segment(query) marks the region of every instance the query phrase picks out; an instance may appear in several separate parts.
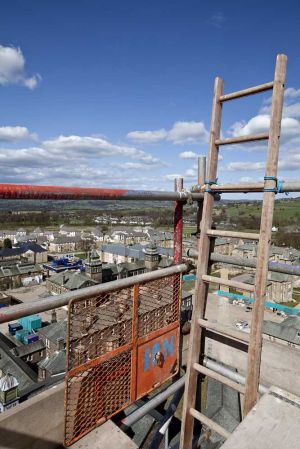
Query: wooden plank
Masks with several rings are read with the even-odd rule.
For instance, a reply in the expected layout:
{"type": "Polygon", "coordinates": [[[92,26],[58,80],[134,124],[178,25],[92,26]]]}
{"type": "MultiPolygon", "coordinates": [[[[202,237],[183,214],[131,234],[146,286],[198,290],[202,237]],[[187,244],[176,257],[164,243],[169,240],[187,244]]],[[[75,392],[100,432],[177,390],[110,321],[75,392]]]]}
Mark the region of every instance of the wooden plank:
{"type": "Polygon", "coordinates": [[[256,141],[267,140],[269,137],[269,133],[261,133],[261,134],[242,136],[234,137],[222,139],[217,139],[214,143],[218,146],[233,144],[243,143],[256,141]]]}
{"type": "Polygon", "coordinates": [[[198,322],[199,325],[207,329],[220,334],[234,339],[240,341],[244,342],[248,344],[250,339],[249,334],[231,329],[218,323],[214,323],[203,319],[199,319],[198,322]]]}
{"type": "Polygon", "coordinates": [[[203,414],[193,408],[190,408],[189,412],[191,416],[192,416],[205,425],[216,432],[220,435],[227,439],[232,434],[229,432],[221,426],[203,414]]]}
{"type": "Polygon", "coordinates": [[[244,394],[244,390],[245,390],[244,386],[242,385],[237,382],[231,380],[220,374],[197,363],[194,363],[193,368],[197,371],[202,374],[216,380],[229,387],[237,391],[242,394],[244,394]]]}
{"type": "MultiPolygon", "coordinates": [[[[268,271],[269,253],[275,196],[275,192],[264,192],[260,233],[260,238],[258,246],[255,287],[254,296],[255,300],[253,305],[252,318],[248,356],[248,363],[246,385],[244,407],[244,413],[245,415],[250,411],[257,401],[261,359],[262,343],[262,331],[264,312],[264,304],[266,297],[267,277],[268,271]]],[[[277,177],[277,172],[282,112],[287,59],[286,55],[278,55],[276,63],[274,84],[272,102],[272,107],[270,127],[266,168],[266,176],[270,176],[277,177]]],[[[276,181],[269,180],[265,182],[266,188],[271,188],[275,187],[276,181]]]]}
{"type": "MultiPolygon", "coordinates": [[[[196,392],[197,388],[197,373],[192,366],[194,362],[199,362],[199,358],[201,343],[202,330],[198,323],[198,319],[204,317],[207,295],[207,285],[202,279],[202,275],[206,274],[209,262],[210,240],[205,232],[212,227],[212,215],[215,196],[205,191],[204,195],[203,212],[201,223],[201,229],[200,238],[198,241],[198,252],[202,256],[198,258],[197,267],[197,276],[195,288],[192,320],[190,340],[190,348],[187,367],[187,371],[183,409],[180,443],[180,449],[191,449],[193,434],[193,417],[189,412],[190,408],[195,406],[196,392]]],[[[217,174],[218,154],[218,149],[215,142],[220,136],[222,106],[219,99],[223,92],[223,81],[218,76],[215,80],[209,148],[207,175],[208,179],[215,179],[217,174]]]]}
{"type": "Polygon", "coordinates": [[[239,98],[246,96],[263,92],[269,90],[273,89],[274,81],[270,82],[252,87],[242,90],[227,94],[223,95],[220,97],[220,101],[223,102],[239,98]]]}
{"type": "Polygon", "coordinates": [[[294,449],[299,448],[300,434],[300,402],[299,398],[276,387],[271,387],[270,391],[261,398],[255,407],[238,426],[222,446],[222,449],[294,449]]]}
{"type": "Polygon", "coordinates": [[[221,285],[225,285],[231,287],[244,291],[254,292],[254,285],[244,283],[222,278],[206,275],[202,275],[202,277],[203,281],[209,283],[213,283],[221,285]]]}
{"type": "Polygon", "coordinates": [[[210,229],[208,230],[207,231],[207,235],[211,236],[222,237],[237,238],[249,240],[259,240],[260,234],[258,233],[237,232],[233,231],[221,230],[210,229]]]}

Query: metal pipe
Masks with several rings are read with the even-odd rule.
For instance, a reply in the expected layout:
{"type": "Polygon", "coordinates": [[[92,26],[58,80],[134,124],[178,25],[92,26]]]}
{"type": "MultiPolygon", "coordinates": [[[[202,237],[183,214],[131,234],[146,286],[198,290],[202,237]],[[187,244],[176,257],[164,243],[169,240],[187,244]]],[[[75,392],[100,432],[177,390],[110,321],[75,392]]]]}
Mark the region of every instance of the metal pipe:
{"type": "Polygon", "coordinates": [[[119,289],[131,287],[136,284],[159,279],[174,274],[189,271],[190,267],[185,264],[180,264],[171,267],[134,276],[128,278],[120,279],[102,284],[89,287],[55,296],[51,296],[43,299],[40,298],[27,303],[0,309],[0,324],[33,314],[47,311],[67,305],[71,299],[88,299],[101,293],[110,292],[119,289]]]}
{"type": "Polygon", "coordinates": [[[183,395],[184,391],[184,386],[183,386],[177,390],[174,395],[164,415],[163,421],[160,424],[160,425],[155,434],[150,445],[149,449],[158,449],[162,440],[164,435],[168,436],[167,431],[168,429],[173,416],[183,395]]]}
{"type": "MultiPolygon", "coordinates": [[[[237,193],[260,192],[264,192],[264,183],[262,182],[260,183],[252,183],[230,184],[221,184],[209,186],[211,190],[217,193],[237,193]]],[[[300,192],[300,182],[283,182],[281,189],[281,193],[292,192],[300,192]]],[[[202,187],[201,191],[204,191],[205,187],[202,187]]]]}
{"type": "MultiPolygon", "coordinates": [[[[245,376],[237,372],[231,370],[230,368],[223,365],[213,360],[206,357],[205,356],[203,363],[204,366],[216,372],[217,373],[222,375],[233,381],[240,383],[241,385],[245,385],[245,376]]],[[[264,394],[268,392],[269,388],[263,384],[259,384],[259,393],[263,395],[264,394]]]]}
{"type": "Polygon", "coordinates": [[[206,157],[204,156],[199,156],[198,159],[198,185],[203,187],[206,176],[206,157]]]}
{"type": "MultiPolygon", "coordinates": [[[[212,253],[210,258],[213,262],[217,262],[234,265],[252,268],[256,268],[256,258],[252,258],[246,259],[239,257],[224,255],[216,253],[212,253]]],[[[288,265],[288,264],[270,261],[268,265],[269,271],[283,273],[298,276],[300,276],[300,265],[288,265]]],[[[193,249],[189,249],[187,252],[188,257],[195,258],[195,260],[198,256],[197,250],[193,249]]]]}
{"type": "Polygon", "coordinates": [[[183,376],[163,391],[159,393],[148,401],[145,405],[136,410],[126,417],[121,420],[121,424],[130,427],[135,423],[145,416],[150,411],[158,406],[166,400],[170,396],[180,389],[180,388],[184,386],[185,382],[185,376],[183,376]]]}
{"type": "MultiPolygon", "coordinates": [[[[182,259],[182,252],[183,230],[183,203],[179,201],[176,201],[174,211],[174,223],[173,246],[174,253],[173,257],[174,263],[177,264],[181,263],[182,259]]],[[[175,178],[175,184],[174,188],[175,192],[181,192],[183,189],[183,178],[175,178]]]]}
{"type": "MultiPolygon", "coordinates": [[[[185,375],[175,382],[169,387],[163,391],[159,393],[151,399],[144,405],[130,414],[126,417],[122,419],[121,423],[129,427],[131,426],[163,402],[170,396],[182,387],[185,383],[186,375],[185,375]]],[[[226,377],[231,380],[238,382],[242,385],[245,385],[245,376],[234,371],[220,363],[204,356],[203,365],[212,370],[226,377]]],[[[264,385],[260,384],[259,387],[259,393],[264,394],[268,392],[268,387],[264,385]]]]}
{"type": "Polygon", "coordinates": [[[116,189],[94,188],[75,187],[55,186],[18,185],[16,184],[0,184],[0,199],[11,199],[66,200],[137,200],[152,201],[157,200],[162,201],[166,200],[175,201],[185,201],[190,198],[196,201],[203,200],[203,193],[197,193],[164,191],[148,191],[136,190],[116,189]]]}

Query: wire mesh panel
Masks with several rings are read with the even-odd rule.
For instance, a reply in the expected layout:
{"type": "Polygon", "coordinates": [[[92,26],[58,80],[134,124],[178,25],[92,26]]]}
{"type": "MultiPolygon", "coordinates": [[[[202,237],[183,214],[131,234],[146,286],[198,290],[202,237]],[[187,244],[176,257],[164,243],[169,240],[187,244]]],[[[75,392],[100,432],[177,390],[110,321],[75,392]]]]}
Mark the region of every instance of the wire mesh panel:
{"type": "Polygon", "coordinates": [[[68,329],[65,416],[65,444],[68,446],[128,405],[154,389],[178,371],[180,286],[180,273],[155,281],[147,282],[133,287],[100,294],[85,300],[81,299],[71,300],[69,307],[69,325],[68,329]]]}

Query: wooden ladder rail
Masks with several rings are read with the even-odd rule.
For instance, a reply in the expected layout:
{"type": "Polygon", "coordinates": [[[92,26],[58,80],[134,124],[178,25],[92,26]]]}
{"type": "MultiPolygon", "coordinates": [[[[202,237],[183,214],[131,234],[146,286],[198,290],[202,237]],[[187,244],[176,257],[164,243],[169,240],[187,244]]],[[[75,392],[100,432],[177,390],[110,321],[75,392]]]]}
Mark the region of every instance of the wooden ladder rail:
{"type": "Polygon", "coordinates": [[[254,299],[252,313],[252,323],[250,331],[250,341],[248,351],[247,372],[245,389],[244,410],[244,416],[248,413],[255,404],[257,400],[260,372],[262,345],[262,332],[264,313],[264,303],[266,299],[266,294],[268,270],[269,254],[275,198],[275,194],[278,164],[280,135],[286,71],[287,59],[286,55],[277,55],[272,100],[272,106],[269,135],[267,159],[265,172],[265,191],[263,195],[263,200],[260,230],[260,238],[258,243],[258,247],[255,282],[254,299]],[[266,178],[274,178],[273,180],[266,178]]]}
{"type": "MultiPolygon", "coordinates": [[[[274,82],[230,94],[223,95],[223,82],[218,76],[215,81],[208,158],[208,166],[207,175],[208,181],[215,180],[217,173],[218,155],[219,145],[258,140],[269,139],[265,181],[261,223],[258,248],[257,267],[257,272],[254,290],[254,300],[251,331],[249,341],[248,360],[245,393],[244,411],[246,415],[257,401],[260,369],[262,342],[262,329],[267,280],[270,242],[275,196],[277,185],[276,179],[278,163],[279,145],[285,78],[287,59],[286,55],[277,55],[274,82]],[[220,141],[222,102],[263,91],[273,89],[272,102],[272,109],[269,134],[256,135],[245,138],[224,139],[220,141]]],[[[202,335],[202,328],[199,324],[204,317],[208,290],[209,277],[207,273],[209,264],[210,246],[210,236],[215,235],[211,231],[214,196],[208,188],[204,194],[203,212],[200,237],[198,244],[198,255],[197,272],[190,339],[190,348],[187,366],[187,378],[185,387],[180,444],[180,449],[191,449],[195,411],[194,407],[196,399],[198,371],[194,368],[199,363],[202,335]]],[[[198,419],[203,415],[199,412],[198,419]]],[[[255,240],[259,237],[255,235],[255,240]]]]}

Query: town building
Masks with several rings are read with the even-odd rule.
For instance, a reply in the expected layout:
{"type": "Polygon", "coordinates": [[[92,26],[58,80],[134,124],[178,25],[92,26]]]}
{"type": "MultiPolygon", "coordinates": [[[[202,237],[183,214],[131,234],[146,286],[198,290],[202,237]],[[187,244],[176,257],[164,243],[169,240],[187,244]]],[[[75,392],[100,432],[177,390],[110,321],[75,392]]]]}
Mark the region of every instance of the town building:
{"type": "Polygon", "coordinates": [[[286,342],[286,345],[300,348],[300,316],[291,316],[279,323],[271,321],[264,321],[263,328],[263,333],[269,336],[270,340],[277,341],[286,342]]]}
{"type": "Polygon", "coordinates": [[[85,268],[85,272],[88,277],[94,281],[98,283],[102,283],[102,263],[99,255],[96,250],[93,250],[88,253],[88,259],[84,261],[85,268]]]}
{"type": "Polygon", "coordinates": [[[19,263],[0,265],[0,290],[4,290],[21,287],[22,286],[40,284],[43,279],[43,271],[42,267],[38,264],[27,262],[23,263],[21,262],[19,263]]]}
{"type": "Polygon", "coordinates": [[[80,250],[82,247],[82,240],[80,236],[66,236],[62,235],[53,239],[53,240],[49,242],[49,252],[54,253],[71,253],[80,250]]]}
{"type": "Polygon", "coordinates": [[[50,276],[46,281],[46,287],[49,293],[56,294],[61,294],[70,291],[92,286],[98,284],[96,282],[84,273],[82,273],[79,271],[71,271],[65,270],[67,271],[50,276]]]}

